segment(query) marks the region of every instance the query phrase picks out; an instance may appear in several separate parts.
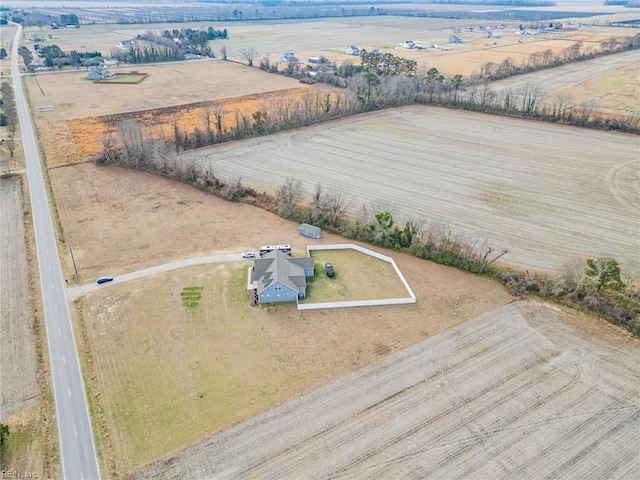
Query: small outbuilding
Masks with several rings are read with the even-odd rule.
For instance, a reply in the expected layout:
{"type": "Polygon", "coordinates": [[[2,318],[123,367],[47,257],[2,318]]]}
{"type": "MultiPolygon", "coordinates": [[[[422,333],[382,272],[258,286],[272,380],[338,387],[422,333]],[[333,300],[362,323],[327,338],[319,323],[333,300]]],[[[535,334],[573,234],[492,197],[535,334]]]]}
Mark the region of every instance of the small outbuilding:
{"type": "Polygon", "coordinates": [[[299,234],[304,235],[311,238],[320,238],[322,234],[320,227],[314,226],[306,223],[302,223],[299,227],[299,234]]]}

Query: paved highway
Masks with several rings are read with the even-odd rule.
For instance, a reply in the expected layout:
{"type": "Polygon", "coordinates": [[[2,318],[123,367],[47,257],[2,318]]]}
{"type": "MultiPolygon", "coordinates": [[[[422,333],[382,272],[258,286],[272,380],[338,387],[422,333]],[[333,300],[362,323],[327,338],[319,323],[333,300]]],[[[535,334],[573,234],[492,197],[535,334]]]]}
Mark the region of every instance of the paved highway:
{"type": "Polygon", "coordinates": [[[18,26],[12,45],[12,75],[18,114],[25,155],[42,295],[53,383],[53,387],[60,446],[62,477],[66,479],[100,479],[100,473],[85,391],[65,293],[65,287],[58,255],[55,234],[42,172],[41,162],[28,107],[21,82],[18,64],[18,45],[22,28],[18,26]]]}

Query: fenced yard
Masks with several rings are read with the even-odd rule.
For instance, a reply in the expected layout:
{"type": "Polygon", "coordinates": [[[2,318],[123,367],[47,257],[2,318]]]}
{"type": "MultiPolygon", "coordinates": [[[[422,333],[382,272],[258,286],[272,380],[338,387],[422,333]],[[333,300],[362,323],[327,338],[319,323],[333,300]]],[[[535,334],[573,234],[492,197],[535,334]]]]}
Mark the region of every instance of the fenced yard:
{"type": "Polygon", "coordinates": [[[112,78],[99,80],[96,80],[92,83],[127,84],[137,84],[144,80],[144,79],[148,77],[148,73],[116,73],[112,78]]]}
{"type": "Polygon", "coordinates": [[[314,278],[307,288],[307,298],[299,301],[298,309],[328,308],[405,303],[415,303],[415,297],[394,261],[389,257],[359,246],[350,244],[322,245],[309,246],[308,250],[314,261],[316,269],[314,278]],[[335,269],[335,277],[327,277],[324,266],[327,263],[332,263],[335,269]]]}

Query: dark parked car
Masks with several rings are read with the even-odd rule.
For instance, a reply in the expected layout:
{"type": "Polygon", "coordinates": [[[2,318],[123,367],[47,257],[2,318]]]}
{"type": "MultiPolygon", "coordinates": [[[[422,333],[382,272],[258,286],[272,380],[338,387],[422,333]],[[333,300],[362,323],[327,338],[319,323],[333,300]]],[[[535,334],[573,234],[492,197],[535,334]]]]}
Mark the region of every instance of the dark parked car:
{"type": "Polygon", "coordinates": [[[108,282],[113,281],[113,277],[109,276],[104,276],[99,278],[95,281],[99,284],[107,283],[108,282]]]}
{"type": "Polygon", "coordinates": [[[333,265],[330,263],[326,263],[325,266],[325,271],[328,277],[334,277],[335,275],[335,273],[333,265]]]}

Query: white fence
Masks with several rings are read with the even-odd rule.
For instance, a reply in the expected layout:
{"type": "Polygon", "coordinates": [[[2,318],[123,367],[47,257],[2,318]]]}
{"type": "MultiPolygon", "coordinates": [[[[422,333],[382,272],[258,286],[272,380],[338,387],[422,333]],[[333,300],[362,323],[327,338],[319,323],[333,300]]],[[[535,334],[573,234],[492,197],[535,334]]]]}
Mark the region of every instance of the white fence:
{"type": "Polygon", "coordinates": [[[342,308],[364,306],[374,306],[416,303],[416,298],[408,283],[394,261],[393,258],[368,249],[355,244],[332,244],[330,245],[311,245],[307,246],[308,255],[311,256],[311,250],[327,250],[352,249],[390,263],[393,267],[407,290],[409,297],[368,300],[361,300],[333,302],[309,303],[297,304],[298,310],[305,310],[329,308],[342,308]]]}

